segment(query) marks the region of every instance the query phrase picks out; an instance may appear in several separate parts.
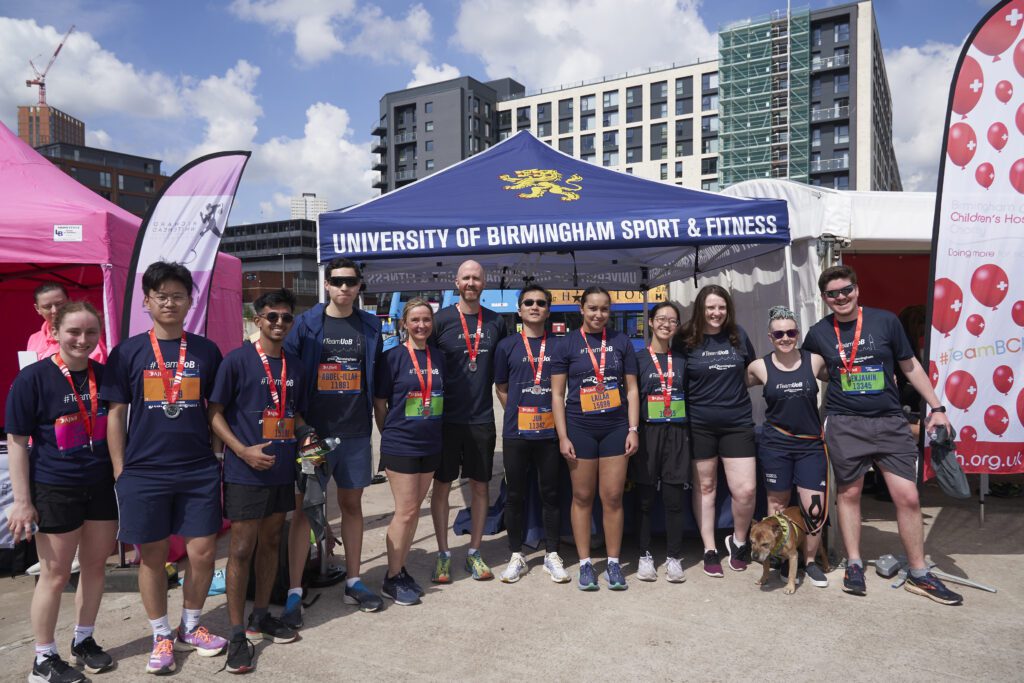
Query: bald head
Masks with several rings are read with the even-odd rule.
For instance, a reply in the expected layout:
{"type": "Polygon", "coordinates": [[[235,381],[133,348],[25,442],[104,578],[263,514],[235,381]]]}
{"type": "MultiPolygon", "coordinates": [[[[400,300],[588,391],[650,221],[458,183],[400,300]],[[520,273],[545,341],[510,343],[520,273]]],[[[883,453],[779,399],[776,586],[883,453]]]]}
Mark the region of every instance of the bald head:
{"type": "Polygon", "coordinates": [[[483,267],[477,262],[473,260],[466,260],[458,267],[455,284],[459,293],[461,302],[466,306],[468,312],[475,312],[479,307],[480,295],[485,286],[485,275],[483,267]]]}

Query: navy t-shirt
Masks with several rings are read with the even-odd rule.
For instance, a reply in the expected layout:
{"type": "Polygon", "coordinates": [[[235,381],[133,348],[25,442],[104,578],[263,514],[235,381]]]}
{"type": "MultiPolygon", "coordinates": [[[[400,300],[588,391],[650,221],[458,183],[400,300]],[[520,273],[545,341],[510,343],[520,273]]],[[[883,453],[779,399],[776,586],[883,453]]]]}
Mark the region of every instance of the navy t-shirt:
{"type": "MultiPolygon", "coordinates": [[[[428,345],[432,366],[431,402],[429,414],[424,414],[422,398],[417,398],[422,389],[406,345],[402,344],[388,350],[376,365],[375,374],[375,397],[388,400],[388,409],[381,437],[381,453],[385,455],[419,457],[435,455],[442,450],[442,422],[448,408],[448,401],[445,392],[446,363],[443,354],[435,347],[428,345]]],[[[426,381],[427,363],[427,351],[415,350],[422,378],[426,381]]]]}
{"type": "Polygon", "coordinates": [[[318,369],[316,400],[312,401],[306,419],[322,437],[332,436],[349,438],[368,436],[371,432],[371,417],[366,399],[367,381],[365,338],[357,311],[343,319],[324,315],[324,320],[321,356],[318,369]]]}
{"type": "MultiPolygon", "coordinates": [[[[442,309],[435,314],[433,331],[430,342],[438,347],[444,355],[448,374],[446,385],[445,422],[457,424],[486,424],[494,422],[492,386],[494,374],[493,355],[498,342],[509,334],[504,319],[498,314],[486,308],[480,307],[483,318],[476,372],[468,371],[469,355],[458,309],[454,305],[442,309]]],[[[473,347],[477,325],[477,315],[465,316],[469,337],[468,344],[473,347]]]]}
{"type": "Polygon", "coordinates": [[[767,447],[789,451],[798,450],[820,450],[822,446],[821,440],[803,439],[789,436],[772,427],[774,425],[794,435],[821,436],[821,425],[817,402],[818,384],[814,375],[810,351],[802,350],[801,355],[801,365],[793,371],[783,371],[774,364],[771,353],[765,356],[766,378],[763,395],[766,404],[765,425],[762,433],[761,444],[767,447]]]}
{"type": "MultiPolygon", "coordinates": [[[[267,470],[255,470],[229,448],[225,447],[224,482],[256,486],[273,486],[291,484],[295,478],[295,462],[297,455],[297,441],[294,434],[294,419],[296,414],[303,414],[307,393],[299,358],[290,354],[285,355],[287,374],[286,404],[284,430],[276,432],[277,423],[264,424],[263,414],[266,409],[275,409],[264,366],[254,345],[248,341],[225,357],[219,368],[209,402],[225,405],[224,416],[234,435],[246,446],[271,441],[272,445],[265,448],[263,452],[277,456],[274,466],[267,470]]],[[[280,399],[282,359],[268,356],[268,362],[280,399]]]]}
{"type": "Polygon", "coordinates": [[[732,345],[728,333],[722,332],[712,335],[705,335],[700,346],[686,349],[686,379],[688,406],[690,410],[690,418],[693,423],[717,426],[742,426],[753,425],[752,405],[746,384],[746,368],[756,357],[754,349],[745,331],[737,325],[739,348],[732,345]]]}
{"type": "MultiPolygon", "coordinates": [[[[826,414],[855,415],[873,417],[903,415],[895,379],[896,363],[914,357],[913,350],[897,317],[887,311],[862,306],[863,316],[861,338],[854,362],[857,371],[844,381],[843,365],[839,355],[832,314],[817,322],[808,332],[802,348],[822,356],[831,375],[826,398],[826,414]]],[[[850,358],[857,320],[839,323],[840,335],[846,357],[850,358]]]]}
{"type": "MultiPolygon", "coordinates": [[[[30,480],[57,486],[77,486],[113,482],[113,471],[106,440],[107,408],[105,401],[100,401],[93,433],[93,448],[89,450],[88,435],[71,387],[51,357],[32,364],[20,371],[11,385],[5,411],[5,429],[7,433],[31,437],[30,462],[30,480]]],[[[87,370],[70,373],[88,412],[91,398],[87,370]]],[[[105,368],[93,360],[92,364],[98,385],[102,382],[105,368]]]]}
{"type": "MultiPolygon", "coordinates": [[[[129,404],[130,410],[124,469],[145,470],[147,475],[174,478],[181,470],[218,465],[211,447],[207,410],[207,404],[222,357],[216,345],[206,337],[187,333],[187,352],[177,404],[182,409],[179,417],[172,419],[164,415],[165,389],[147,332],[136,335],[122,342],[111,351],[100,394],[102,399],[114,403],[129,404]]],[[[172,377],[177,371],[180,339],[158,341],[165,366],[172,377]]]]}
{"type": "MultiPolygon", "coordinates": [[[[536,373],[527,356],[522,336],[518,334],[507,337],[500,341],[495,351],[494,362],[494,383],[508,385],[507,399],[505,408],[502,434],[503,438],[536,440],[556,438],[551,410],[552,400],[550,377],[555,350],[562,340],[549,332],[546,338],[543,363],[541,367],[540,394],[531,393],[535,383],[536,373]]],[[[528,338],[534,363],[539,363],[542,338],[528,338]]]]}
{"type": "MultiPolygon", "coordinates": [[[[657,422],[684,423],[688,417],[685,390],[685,379],[686,361],[685,356],[676,351],[672,351],[672,370],[670,416],[665,415],[665,403],[659,373],[652,360],[648,349],[644,348],[636,351],[638,386],[640,397],[641,422],[657,422]]],[[[668,354],[656,353],[663,377],[668,378],[668,354]]]]}
{"type": "MultiPolygon", "coordinates": [[[[605,372],[605,389],[610,401],[599,392],[595,369],[580,330],[573,330],[562,339],[552,358],[552,374],[567,374],[566,420],[578,428],[601,430],[628,424],[628,400],[625,375],[637,376],[637,365],[632,343],[623,333],[613,330],[607,330],[605,372]]],[[[587,341],[599,368],[602,335],[587,333],[587,341]]]]}

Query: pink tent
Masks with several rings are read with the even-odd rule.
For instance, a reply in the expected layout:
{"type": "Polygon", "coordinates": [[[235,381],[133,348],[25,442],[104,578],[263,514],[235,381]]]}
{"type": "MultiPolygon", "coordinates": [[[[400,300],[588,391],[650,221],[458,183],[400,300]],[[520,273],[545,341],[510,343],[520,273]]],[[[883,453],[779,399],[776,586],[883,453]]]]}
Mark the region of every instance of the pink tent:
{"type": "MultiPolygon", "coordinates": [[[[29,336],[43,324],[33,307],[32,290],[45,279],[65,283],[72,299],[88,299],[104,312],[107,346],[112,349],[118,340],[128,270],[140,219],[89,190],[50,163],[0,122],[0,309],[14,314],[4,321],[4,333],[0,338],[0,417],[10,384],[18,368],[16,351],[23,350],[29,336]]],[[[242,342],[241,264],[238,259],[221,253],[217,260],[211,291],[207,333],[225,353],[242,342]]]]}

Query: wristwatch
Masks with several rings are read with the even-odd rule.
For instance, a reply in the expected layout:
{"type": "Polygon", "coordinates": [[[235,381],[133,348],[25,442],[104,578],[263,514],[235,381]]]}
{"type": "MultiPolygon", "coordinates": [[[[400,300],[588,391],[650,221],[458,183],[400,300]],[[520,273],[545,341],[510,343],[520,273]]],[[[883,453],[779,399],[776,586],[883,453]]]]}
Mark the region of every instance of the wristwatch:
{"type": "Polygon", "coordinates": [[[944,413],[946,412],[946,408],[944,405],[940,405],[940,406],[933,408],[930,409],[930,412],[934,413],[938,412],[939,413],[944,413]]]}
{"type": "Polygon", "coordinates": [[[628,432],[638,433],[638,426],[629,426],[628,428],[628,432]]]}

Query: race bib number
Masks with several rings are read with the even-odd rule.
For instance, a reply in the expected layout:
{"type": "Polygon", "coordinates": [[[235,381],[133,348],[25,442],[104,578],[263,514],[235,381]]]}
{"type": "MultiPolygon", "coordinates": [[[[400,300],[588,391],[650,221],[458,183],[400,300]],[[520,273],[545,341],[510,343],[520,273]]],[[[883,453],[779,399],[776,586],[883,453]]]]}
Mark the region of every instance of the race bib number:
{"type": "Polygon", "coordinates": [[[281,417],[278,410],[274,409],[267,409],[263,411],[262,420],[262,437],[266,440],[289,441],[295,439],[295,417],[281,417]]]}
{"type": "Polygon", "coordinates": [[[443,394],[439,391],[432,392],[429,403],[425,404],[422,391],[410,391],[407,396],[405,403],[405,419],[427,420],[440,419],[443,414],[443,394]]]}
{"type": "Polygon", "coordinates": [[[877,394],[883,392],[885,388],[885,372],[883,366],[873,365],[855,366],[852,372],[847,372],[844,367],[840,369],[841,388],[844,393],[849,394],[862,395],[877,394]]]}
{"type": "Polygon", "coordinates": [[[362,373],[360,371],[358,362],[344,362],[342,363],[322,363],[318,365],[317,382],[318,392],[326,394],[359,394],[361,390],[362,373]]]}
{"type": "MultiPolygon", "coordinates": [[[[84,420],[79,412],[59,417],[54,424],[55,437],[60,457],[65,458],[70,458],[77,452],[89,447],[89,439],[84,420]]],[[[107,418],[106,414],[102,413],[97,416],[94,427],[93,442],[95,444],[106,439],[106,430],[107,418]]]]}
{"type": "Polygon", "coordinates": [[[547,407],[518,406],[517,424],[520,435],[535,438],[549,438],[554,436],[554,423],[552,409],[547,407]]]}
{"type": "MultiPolygon", "coordinates": [[[[166,402],[162,373],[157,369],[143,370],[143,398],[148,409],[159,408],[166,402]]],[[[201,386],[198,370],[186,368],[181,381],[177,403],[181,408],[194,408],[200,405],[201,386]]]]}
{"type": "Polygon", "coordinates": [[[657,395],[649,395],[647,399],[646,421],[651,422],[682,422],[686,420],[686,406],[684,398],[678,395],[673,395],[668,410],[661,394],[657,395]]]}
{"type": "Polygon", "coordinates": [[[615,410],[621,406],[621,399],[619,390],[615,382],[606,382],[602,392],[598,386],[583,387],[580,391],[581,408],[583,413],[591,413],[598,414],[615,410]]]}

